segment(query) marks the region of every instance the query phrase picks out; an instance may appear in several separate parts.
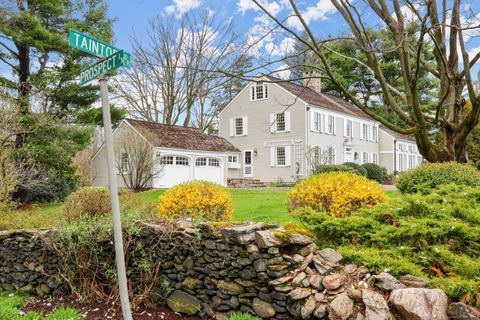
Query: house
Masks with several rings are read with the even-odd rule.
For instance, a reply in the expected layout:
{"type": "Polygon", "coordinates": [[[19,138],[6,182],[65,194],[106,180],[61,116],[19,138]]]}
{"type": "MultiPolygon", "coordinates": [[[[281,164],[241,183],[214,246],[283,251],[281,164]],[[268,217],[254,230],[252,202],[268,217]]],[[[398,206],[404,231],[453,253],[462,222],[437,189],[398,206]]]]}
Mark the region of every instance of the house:
{"type": "MultiPolygon", "coordinates": [[[[119,187],[126,187],[124,177],[131,173],[131,159],[139,154],[139,145],[146,144],[150,147],[147,154],[153,158],[148,175],[151,177],[145,187],[166,188],[189,180],[204,180],[227,185],[227,166],[233,167],[240,166],[234,161],[239,159],[240,151],[225,139],[218,136],[209,135],[196,128],[162,124],[145,121],[126,119],[117,127],[113,134],[114,145],[116,157],[117,176],[119,187]]],[[[106,164],[106,151],[104,145],[97,150],[91,160],[92,168],[92,185],[97,186],[108,186],[108,178],[106,164]]]]}
{"type": "Polygon", "coordinates": [[[412,140],[408,137],[399,136],[386,129],[355,106],[340,98],[320,92],[320,79],[309,79],[301,85],[289,82],[283,82],[271,77],[259,77],[246,85],[242,90],[219,114],[219,135],[227,140],[241,150],[240,166],[228,169],[228,178],[255,178],[267,183],[280,180],[289,182],[308,176],[311,172],[312,164],[341,164],[345,162],[355,162],[361,164],[369,162],[384,165],[389,172],[406,170],[419,164],[422,160],[417,148],[411,148],[412,140]],[[405,147],[407,151],[396,150],[395,147],[405,147]],[[404,158],[405,154],[415,156],[415,160],[408,156],[404,158]]]}

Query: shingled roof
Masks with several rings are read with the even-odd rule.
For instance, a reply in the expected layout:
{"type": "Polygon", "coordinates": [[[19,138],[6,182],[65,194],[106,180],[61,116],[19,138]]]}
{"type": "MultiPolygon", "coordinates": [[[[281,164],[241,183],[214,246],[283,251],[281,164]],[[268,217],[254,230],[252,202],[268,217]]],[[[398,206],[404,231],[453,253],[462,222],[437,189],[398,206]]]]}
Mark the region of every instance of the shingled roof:
{"type": "Polygon", "coordinates": [[[225,139],[221,137],[207,134],[197,128],[187,127],[172,125],[161,124],[154,122],[130,119],[126,119],[126,121],[140,133],[156,147],[191,150],[221,152],[240,152],[240,150],[238,149],[225,139]]]}

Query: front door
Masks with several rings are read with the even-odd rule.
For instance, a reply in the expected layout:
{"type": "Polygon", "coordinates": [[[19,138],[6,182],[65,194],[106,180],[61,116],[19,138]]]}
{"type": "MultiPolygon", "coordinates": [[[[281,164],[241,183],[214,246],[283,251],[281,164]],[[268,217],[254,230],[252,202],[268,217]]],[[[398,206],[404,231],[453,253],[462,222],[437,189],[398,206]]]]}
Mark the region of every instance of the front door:
{"type": "Polygon", "coordinates": [[[353,162],[352,149],[347,147],[346,149],[345,147],[344,158],[344,162],[353,162]]]}
{"type": "Polygon", "coordinates": [[[244,160],[243,173],[244,177],[253,177],[252,157],[252,151],[250,150],[245,150],[244,153],[244,160]]]}

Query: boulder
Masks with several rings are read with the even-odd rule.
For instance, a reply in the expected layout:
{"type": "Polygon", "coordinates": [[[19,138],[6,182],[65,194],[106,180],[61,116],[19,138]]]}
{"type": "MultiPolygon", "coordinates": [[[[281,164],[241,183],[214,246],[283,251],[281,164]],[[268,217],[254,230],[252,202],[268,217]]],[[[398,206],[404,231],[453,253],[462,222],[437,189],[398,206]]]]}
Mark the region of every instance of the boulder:
{"type": "Polygon", "coordinates": [[[391,292],[389,301],[402,315],[407,320],[447,320],[448,318],[447,314],[448,298],[446,294],[442,290],[438,289],[412,288],[408,288],[404,289],[396,289],[391,292]]]}
{"type": "Polygon", "coordinates": [[[313,261],[316,268],[322,275],[326,273],[336,267],[338,267],[338,262],[343,259],[342,255],[336,251],[330,248],[326,248],[318,252],[314,256],[313,261]]]}
{"type": "Polygon", "coordinates": [[[392,314],[391,314],[387,303],[383,296],[380,294],[371,290],[362,290],[362,300],[365,306],[365,316],[366,320],[392,320],[393,318],[392,314]]]}
{"type": "Polygon", "coordinates": [[[408,287],[420,288],[424,288],[428,287],[430,282],[428,280],[418,277],[410,275],[403,275],[405,276],[400,276],[398,279],[401,283],[408,287]]]}
{"type": "Polygon", "coordinates": [[[272,230],[262,230],[264,231],[259,231],[255,232],[255,238],[257,246],[260,248],[281,247],[283,244],[283,240],[276,236],[272,230]]]}
{"type": "Polygon", "coordinates": [[[255,232],[263,229],[264,223],[250,223],[246,225],[244,225],[231,227],[222,229],[222,234],[226,241],[232,243],[238,243],[244,245],[251,243],[255,240],[255,232]]]}
{"type": "Polygon", "coordinates": [[[176,290],[167,298],[167,306],[175,312],[181,313],[189,315],[193,315],[197,313],[202,309],[202,305],[200,301],[195,297],[182,291],[176,290]]]}
{"type": "Polygon", "coordinates": [[[307,245],[313,243],[313,239],[310,237],[305,235],[299,234],[295,234],[289,234],[289,240],[290,244],[305,245],[307,245]]]}
{"type": "Polygon", "coordinates": [[[454,302],[456,303],[451,303],[448,309],[448,316],[453,320],[480,320],[480,311],[477,309],[471,306],[458,302],[454,302]]]}
{"type": "Polygon", "coordinates": [[[374,276],[375,284],[375,286],[381,289],[386,291],[390,291],[396,289],[402,289],[407,287],[394,277],[388,273],[384,272],[383,272],[378,275],[374,276]]]}
{"type": "Polygon", "coordinates": [[[332,300],[328,306],[328,314],[330,320],[345,320],[349,319],[353,312],[353,307],[354,305],[352,300],[345,294],[342,294],[337,296],[332,300]]]}
{"type": "Polygon", "coordinates": [[[323,287],[328,290],[334,290],[344,285],[346,279],[345,275],[339,274],[333,274],[325,276],[322,282],[323,287]]]}
{"type": "Polygon", "coordinates": [[[252,307],[256,314],[262,318],[270,318],[275,316],[276,312],[275,310],[270,303],[262,300],[258,298],[254,298],[253,300],[252,307]]]}

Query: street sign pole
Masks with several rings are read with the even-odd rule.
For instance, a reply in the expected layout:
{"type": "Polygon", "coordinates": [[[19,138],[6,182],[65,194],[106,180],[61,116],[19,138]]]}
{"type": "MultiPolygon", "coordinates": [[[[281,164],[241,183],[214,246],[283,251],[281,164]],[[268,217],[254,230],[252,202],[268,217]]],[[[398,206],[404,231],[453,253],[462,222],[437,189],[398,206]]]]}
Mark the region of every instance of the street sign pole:
{"type": "Polygon", "coordinates": [[[132,320],[132,317],[128,293],[127,281],[125,263],[122,231],[119,202],[117,181],[117,177],[115,173],[114,160],[114,153],[112,133],[111,119],[108,92],[107,79],[105,74],[101,74],[99,78],[102,106],[103,121],[104,127],[105,143],[107,154],[107,162],[111,201],[112,203],[113,227],[114,234],[115,256],[118,279],[119,290],[122,312],[124,320],[132,320]]]}

